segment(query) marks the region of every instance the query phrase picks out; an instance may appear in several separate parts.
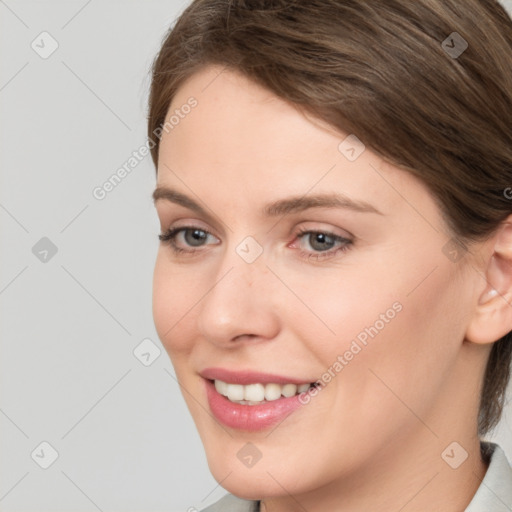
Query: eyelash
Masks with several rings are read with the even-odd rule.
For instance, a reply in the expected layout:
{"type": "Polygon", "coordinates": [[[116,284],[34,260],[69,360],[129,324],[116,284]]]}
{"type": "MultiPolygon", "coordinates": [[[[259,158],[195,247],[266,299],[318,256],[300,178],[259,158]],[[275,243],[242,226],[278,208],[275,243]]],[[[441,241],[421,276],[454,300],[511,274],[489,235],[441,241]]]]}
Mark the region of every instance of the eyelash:
{"type": "MultiPolygon", "coordinates": [[[[314,234],[321,234],[326,235],[335,242],[340,242],[344,244],[336,249],[311,253],[303,250],[299,250],[299,257],[306,260],[313,259],[319,261],[332,258],[337,254],[349,250],[353,243],[352,241],[328,231],[304,229],[300,229],[295,236],[300,239],[307,235],[314,234]]],[[[183,231],[196,230],[201,231],[208,236],[213,234],[206,230],[195,226],[183,226],[181,227],[171,228],[165,232],[158,235],[159,240],[169,246],[175,255],[184,254],[191,255],[199,250],[197,249],[188,250],[181,248],[175,243],[175,239],[178,234],[183,231]]]]}

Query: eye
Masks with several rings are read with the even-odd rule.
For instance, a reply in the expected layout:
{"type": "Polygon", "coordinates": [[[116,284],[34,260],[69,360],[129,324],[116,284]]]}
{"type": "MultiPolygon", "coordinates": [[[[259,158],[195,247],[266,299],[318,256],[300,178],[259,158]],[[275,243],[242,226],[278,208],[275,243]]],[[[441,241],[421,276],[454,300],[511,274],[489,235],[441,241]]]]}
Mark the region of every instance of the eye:
{"type": "Polygon", "coordinates": [[[181,227],[171,228],[165,232],[159,235],[159,240],[170,246],[174,253],[192,253],[197,250],[193,248],[202,247],[208,239],[208,237],[214,237],[211,233],[201,228],[194,226],[183,226],[181,227]],[[177,242],[180,242],[185,248],[181,247],[177,242]],[[193,247],[191,250],[186,248],[186,247],[193,247]]]}
{"type": "MultiPolygon", "coordinates": [[[[308,260],[312,259],[319,260],[323,260],[334,257],[337,253],[347,251],[354,242],[348,239],[327,231],[302,230],[297,233],[296,237],[300,240],[299,246],[299,257],[308,260]],[[305,250],[309,244],[312,250],[305,250]]],[[[212,238],[216,239],[213,234],[206,230],[196,226],[182,226],[170,229],[159,235],[159,240],[169,246],[175,254],[190,254],[194,253],[201,247],[207,245],[208,239],[212,238]]]]}
{"type": "Polygon", "coordinates": [[[322,260],[333,257],[340,251],[344,252],[349,249],[353,242],[348,239],[327,231],[302,230],[297,233],[297,237],[300,241],[300,249],[299,253],[300,257],[308,260],[312,258],[318,260],[322,260]],[[303,249],[308,245],[312,248],[312,252],[303,249]]]}

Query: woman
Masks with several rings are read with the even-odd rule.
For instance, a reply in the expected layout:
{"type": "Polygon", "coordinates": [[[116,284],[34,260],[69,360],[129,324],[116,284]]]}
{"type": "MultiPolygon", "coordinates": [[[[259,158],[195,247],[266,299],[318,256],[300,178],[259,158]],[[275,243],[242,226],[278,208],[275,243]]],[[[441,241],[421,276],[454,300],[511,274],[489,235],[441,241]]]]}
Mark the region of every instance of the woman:
{"type": "Polygon", "coordinates": [[[482,438],[499,422],[510,372],[512,313],[512,22],[495,0],[334,0],[290,1],[196,0],[185,10],[164,41],[153,67],[148,125],[157,177],[154,199],[162,230],[154,277],[153,311],[156,328],[173,364],[186,401],[202,439],[212,474],[230,494],[206,510],[239,511],[508,511],[512,510],[512,470],[501,447],[482,438]]]}

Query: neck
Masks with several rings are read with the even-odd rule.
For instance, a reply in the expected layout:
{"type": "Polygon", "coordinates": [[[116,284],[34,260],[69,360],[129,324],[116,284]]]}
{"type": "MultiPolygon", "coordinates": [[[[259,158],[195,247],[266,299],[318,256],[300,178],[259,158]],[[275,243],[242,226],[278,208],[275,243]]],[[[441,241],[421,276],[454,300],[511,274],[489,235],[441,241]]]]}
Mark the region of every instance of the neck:
{"type": "Polygon", "coordinates": [[[361,468],[337,479],[314,491],[293,496],[289,495],[263,500],[260,505],[260,512],[288,512],[302,510],[309,512],[332,510],[347,512],[365,512],[369,510],[378,510],[382,512],[424,512],[428,510],[435,510],[439,512],[452,512],[465,510],[476,492],[489,465],[481,458],[479,438],[475,435],[457,436],[458,444],[447,449],[454,440],[453,433],[435,434],[422,425],[406,439],[400,434],[361,468]],[[464,455],[461,446],[468,453],[467,458],[462,462],[464,455]]]}

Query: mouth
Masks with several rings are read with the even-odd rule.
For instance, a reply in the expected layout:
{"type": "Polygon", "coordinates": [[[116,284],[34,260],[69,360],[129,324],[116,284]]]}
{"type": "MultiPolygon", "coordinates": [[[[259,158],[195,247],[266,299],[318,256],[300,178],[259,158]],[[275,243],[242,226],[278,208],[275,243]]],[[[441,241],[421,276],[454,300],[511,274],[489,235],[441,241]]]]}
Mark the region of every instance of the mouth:
{"type": "Polygon", "coordinates": [[[210,380],[217,392],[228,399],[230,402],[243,405],[255,406],[281,399],[293,397],[307,391],[313,387],[317,387],[317,383],[304,383],[299,385],[292,383],[279,384],[277,383],[252,383],[245,385],[233,383],[229,383],[218,379],[210,380]]]}
{"type": "Polygon", "coordinates": [[[319,386],[316,382],[312,382],[258,372],[246,371],[234,371],[216,368],[211,368],[201,372],[206,388],[206,396],[211,413],[219,423],[234,429],[253,432],[267,429],[276,425],[280,425],[286,417],[311,401],[302,399],[305,393],[319,386]]]}

